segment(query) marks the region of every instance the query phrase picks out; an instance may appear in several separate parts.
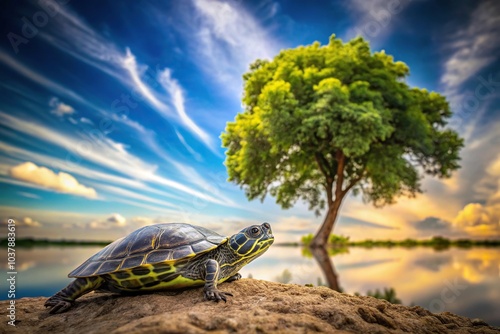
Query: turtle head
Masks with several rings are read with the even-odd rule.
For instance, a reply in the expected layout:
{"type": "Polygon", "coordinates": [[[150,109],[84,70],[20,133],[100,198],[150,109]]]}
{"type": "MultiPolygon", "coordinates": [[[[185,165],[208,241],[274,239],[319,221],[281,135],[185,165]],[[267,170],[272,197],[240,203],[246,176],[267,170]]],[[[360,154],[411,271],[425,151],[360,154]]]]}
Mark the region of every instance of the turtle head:
{"type": "Polygon", "coordinates": [[[230,237],[228,243],[230,248],[238,255],[242,257],[246,257],[251,260],[265,252],[271,245],[274,241],[274,237],[269,223],[265,223],[261,225],[252,225],[242,230],[238,233],[230,237]]]}

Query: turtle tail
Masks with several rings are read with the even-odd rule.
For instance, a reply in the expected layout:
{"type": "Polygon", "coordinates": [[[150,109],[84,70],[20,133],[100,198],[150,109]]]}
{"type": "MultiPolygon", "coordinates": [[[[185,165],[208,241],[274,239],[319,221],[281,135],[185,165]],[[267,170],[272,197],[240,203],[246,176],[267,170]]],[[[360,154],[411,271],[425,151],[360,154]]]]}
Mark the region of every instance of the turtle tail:
{"type": "Polygon", "coordinates": [[[98,277],[93,277],[77,278],[66,287],[51,297],[45,302],[44,307],[50,307],[50,314],[61,313],[66,312],[73,304],[76,299],[85,294],[98,288],[102,285],[104,281],[101,277],[97,276],[98,277]]]}

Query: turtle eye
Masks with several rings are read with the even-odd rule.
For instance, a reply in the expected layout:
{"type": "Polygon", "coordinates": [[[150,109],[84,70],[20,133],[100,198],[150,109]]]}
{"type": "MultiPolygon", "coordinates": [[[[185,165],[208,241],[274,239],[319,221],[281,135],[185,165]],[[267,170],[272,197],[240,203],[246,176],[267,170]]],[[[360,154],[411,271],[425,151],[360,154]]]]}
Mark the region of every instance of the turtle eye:
{"type": "Polygon", "coordinates": [[[260,231],[257,227],[253,227],[251,230],[251,233],[254,235],[258,235],[260,231]]]}
{"type": "Polygon", "coordinates": [[[270,224],[266,222],[263,224],[264,228],[269,229],[270,229],[270,224]]]}

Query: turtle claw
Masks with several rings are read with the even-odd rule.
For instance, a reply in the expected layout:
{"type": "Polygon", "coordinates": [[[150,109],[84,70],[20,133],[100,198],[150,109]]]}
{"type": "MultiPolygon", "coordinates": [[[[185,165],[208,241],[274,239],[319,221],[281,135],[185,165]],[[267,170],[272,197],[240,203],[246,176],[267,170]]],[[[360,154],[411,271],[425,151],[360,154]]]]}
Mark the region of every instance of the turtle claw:
{"type": "Polygon", "coordinates": [[[225,281],[227,282],[231,282],[241,279],[242,277],[240,273],[238,273],[230,277],[225,281]]]}
{"type": "Polygon", "coordinates": [[[50,314],[54,314],[66,312],[68,310],[73,306],[73,302],[65,299],[57,294],[47,300],[44,305],[47,308],[51,308],[49,312],[50,314]]]}
{"type": "Polygon", "coordinates": [[[207,300],[211,300],[217,302],[217,303],[222,300],[222,302],[223,300],[226,304],[227,300],[226,296],[233,296],[233,294],[226,292],[221,291],[216,289],[212,289],[210,290],[206,290],[204,291],[205,299],[207,300]]]}

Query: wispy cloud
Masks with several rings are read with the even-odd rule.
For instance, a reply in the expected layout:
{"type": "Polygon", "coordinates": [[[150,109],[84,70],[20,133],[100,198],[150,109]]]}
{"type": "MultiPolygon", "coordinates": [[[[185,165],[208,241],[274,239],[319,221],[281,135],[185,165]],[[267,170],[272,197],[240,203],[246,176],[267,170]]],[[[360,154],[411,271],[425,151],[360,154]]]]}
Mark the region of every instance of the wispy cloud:
{"type": "Polygon", "coordinates": [[[185,39],[191,42],[191,52],[200,68],[215,81],[223,85],[227,91],[238,96],[241,89],[241,74],[248,70],[249,64],[259,58],[264,59],[269,59],[275,56],[282,47],[281,43],[277,40],[259,23],[258,19],[251,15],[240,3],[233,1],[223,1],[193,0],[191,3],[194,11],[184,11],[179,15],[183,15],[184,30],[179,30],[190,38],[185,39]]]}
{"type": "Polygon", "coordinates": [[[388,35],[392,30],[398,18],[398,15],[410,4],[412,0],[402,0],[398,1],[390,0],[374,0],[370,1],[358,0],[346,1],[345,3],[348,9],[354,14],[355,22],[355,26],[348,30],[346,34],[348,39],[358,36],[362,36],[371,40],[388,35]]]}
{"type": "MultiPolygon", "coordinates": [[[[164,207],[177,207],[172,203],[147,196],[141,194],[136,191],[132,191],[117,187],[108,185],[102,185],[98,187],[110,193],[116,194],[126,198],[138,200],[142,201],[161,205],[164,207]]],[[[96,187],[98,185],[93,185],[96,187]]]]}
{"type": "Polygon", "coordinates": [[[10,70],[14,70],[26,78],[50,90],[55,94],[62,96],[68,97],[76,101],[84,103],[86,101],[81,96],[59,84],[47,78],[41,74],[22,64],[18,61],[10,56],[2,50],[0,48],[0,62],[7,66],[10,70]]]}
{"type": "MultiPolygon", "coordinates": [[[[41,36],[49,43],[63,51],[118,80],[124,86],[141,93],[147,102],[151,105],[152,109],[169,120],[178,123],[199,138],[210,148],[214,151],[214,146],[209,135],[191,120],[187,115],[184,108],[184,102],[179,84],[170,86],[174,89],[168,91],[173,104],[177,111],[177,117],[171,110],[167,101],[156,92],[153,85],[146,83],[143,76],[148,69],[147,65],[138,63],[135,56],[127,46],[123,47],[124,51],[103,36],[69,9],[68,6],[58,8],[61,15],[56,16],[54,26],[50,29],[44,30],[41,36]]],[[[137,127],[137,125],[128,120],[127,125],[137,127]]],[[[161,80],[158,76],[152,80],[161,80]]],[[[120,119],[124,123],[128,119],[120,119]]]]}
{"type": "Polygon", "coordinates": [[[147,70],[146,66],[139,66],[134,55],[127,48],[127,54],[122,64],[129,74],[135,87],[151,105],[155,111],[168,120],[178,123],[201,140],[201,142],[213,151],[216,152],[214,144],[212,139],[207,132],[202,129],[187,115],[185,108],[184,92],[178,81],[172,77],[170,68],[166,68],[156,73],[157,77],[153,78],[164,88],[169,95],[171,101],[163,101],[155,90],[144,81],[142,77],[147,70]],[[171,104],[174,108],[177,114],[174,114],[169,106],[171,104]]]}
{"type": "Polygon", "coordinates": [[[456,32],[444,46],[450,54],[444,63],[444,71],[442,75],[441,80],[447,94],[452,96],[458,94],[462,84],[473,77],[474,75],[497,59],[500,51],[500,40],[497,33],[500,29],[500,3],[493,0],[479,2],[477,7],[471,14],[470,19],[467,25],[456,32]]]}
{"type": "Polygon", "coordinates": [[[139,65],[137,64],[135,56],[131,52],[127,47],[127,52],[125,57],[122,62],[123,66],[129,73],[133,83],[138,90],[148,101],[155,108],[161,113],[170,116],[170,111],[167,105],[166,105],[156,97],[154,93],[141,78],[141,74],[147,69],[145,67],[139,68],[139,65]]]}
{"type": "Polygon", "coordinates": [[[125,79],[124,73],[119,70],[125,54],[113,43],[109,41],[91,27],[86,21],[71,10],[69,6],[58,6],[54,0],[48,0],[47,2],[58,8],[58,15],[51,20],[51,25],[40,31],[40,36],[52,45],[64,52],[80,60],[121,81],[125,79]]]}
{"type": "Polygon", "coordinates": [[[0,112],[0,120],[5,126],[45,142],[48,142],[58,147],[65,149],[72,154],[73,161],[83,159],[113,170],[118,173],[130,177],[134,180],[144,181],[162,185],[209,202],[224,205],[234,206],[234,204],[187,186],[183,183],[166,178],[155,173],[157,166],[152,165],[129,153],[122,144],[105,137],[99,138],[92,138],[85,134],[82,134],[78,137],[62,133],[33,122],[28,122],[13,116],[0,112]]]}
{"type": "MultiPolygon", "coordinates": [[[[178,195],[175,195],[171,192],[163,191],[152,187],[146,184],[142,181],[132,179],[128,177],[123,177],[113,174],[98,171],[96,168],[87,168],[81,165],[55,157],[30,151],[4,143],[0,142],[0,148],[4,153],[17,159],[10,165],[0,165],[0,174],[7,175],[9,170],[15,165],[15,161],[31,159],[37,163],[43,165],[50,166],[55,169],[63,170],[82,177],[91,180],[90,184],[102,194],[107,193],[117,195],[120,201],[130,195],[132,199],[138,199],[139,194],[149,193],[161,196],[163,198],[185,202],[190,200],[178,195]],[[126,190],[133,189],[134,191],[126,190]]],[[[5,178],[0,178],[0,182],[15,183],[15,184],[34,187],[38,189],[44,188],[5,178]]],[[[150,197],[142,195],[140,199],[148,202],[150,197]]],[[[171,203],[161,201],[163,206],[172,207],[171,203]]],[[[158,203],[156,199],[152,198],[152,203],[158,203]]],[[[163,209],[155,208],[155,211],[163,211],[163,209]]]]}
{"type": "Polygon", "coordinates": [[[202,140],[209,148],[214,149],[214,144],[212,138],[191,119],[187,114],[185,108],[184,94],[182,89],[177,80],[172,77],[170,69],[165,69],[159,73],[159,80],[161,84],[170,95],[174,106],[181,121],[188,129],[202,140]]]}
{"type": "Polygon", "coordinates": [[[71,106],[67,104],[62,102],[56,97],[52,97],[49,101],[49,106],[53,108],[50,112],[60,117],[62,117],[66,115],[70,115],[74,113],[75,109],[71,106]]]}
{"type": "Polygon", "coordinates": [[[34,199],[40,199],[41,197],[36,194],[20,191],[16,192],[21,196],[34,199]]]}

